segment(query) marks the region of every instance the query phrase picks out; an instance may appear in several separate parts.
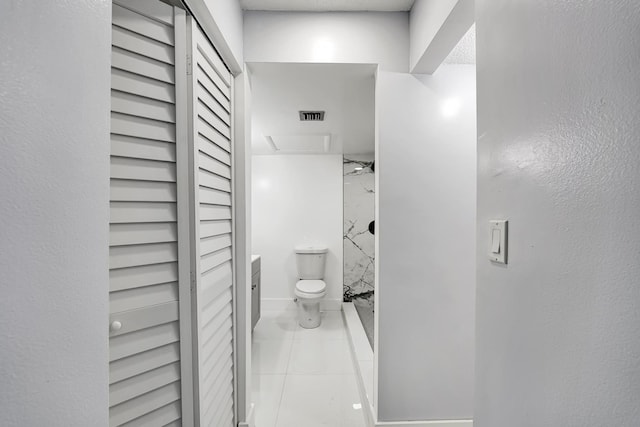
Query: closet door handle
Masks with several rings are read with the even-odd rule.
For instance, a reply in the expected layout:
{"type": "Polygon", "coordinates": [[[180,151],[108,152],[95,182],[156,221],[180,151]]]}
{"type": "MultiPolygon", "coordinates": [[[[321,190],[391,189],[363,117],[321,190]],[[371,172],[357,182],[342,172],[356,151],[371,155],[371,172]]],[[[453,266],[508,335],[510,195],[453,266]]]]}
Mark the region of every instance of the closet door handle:
{"type": "Polygon", "coordinates": [[[122,323],[119,321],[112,321],[110,325],[110,330],[111,332],[115,332],[119,331],[122,327],[122,323]]]}

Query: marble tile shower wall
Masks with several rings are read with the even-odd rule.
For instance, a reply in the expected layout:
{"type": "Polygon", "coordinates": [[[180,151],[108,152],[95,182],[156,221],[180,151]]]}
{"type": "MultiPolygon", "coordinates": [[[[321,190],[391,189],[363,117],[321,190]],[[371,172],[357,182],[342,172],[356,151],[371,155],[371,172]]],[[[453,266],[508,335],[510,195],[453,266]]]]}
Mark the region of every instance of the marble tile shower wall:
{"type": "Polygon", "coordinates": [[[343,292],[345,301],[351,301],[354,297],[368,299],[372,298],[374,287],[374,237],[373,233],[374,209],[375,184],[374,179],[374,154],[366,155],[345,155],[343,159],[344,189],[344,232],[343,236],[344,250],[344,271],[343,292]]]}

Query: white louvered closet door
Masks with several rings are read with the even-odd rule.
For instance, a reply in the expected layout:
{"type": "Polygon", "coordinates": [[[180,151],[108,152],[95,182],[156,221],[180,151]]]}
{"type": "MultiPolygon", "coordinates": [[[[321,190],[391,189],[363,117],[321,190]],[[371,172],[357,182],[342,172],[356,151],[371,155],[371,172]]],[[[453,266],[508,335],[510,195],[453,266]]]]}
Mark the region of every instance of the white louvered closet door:
{"type": "Polygon", "coordinates": [[[231,75],[210,43],[195,23],[189,19],[189,33],[191,37],[190,96],[191,100],[190,119],[193,127],[190,135],[193,155],[192,173],[193,185],[192,203],[194,210],[194,245],[191,250],[196,254],[193,267],[195,286],[195,310],[196,360],[193,367],[197,370],[196,402],[198,406],[196,412],[201,427],[234,427],[234,307],[232,193],[231,75]]]}
{"type": "MultiPolygon", "coordinates": [[[[189,258],[178,254],[179,241],[188,246],[188,215],[180,220],[187,221],[186,229],[178,223],[179,207],[180,167],[177,162],[182,144],[184,153],[188,152],[186,113],[186,85],[177,90],[176,69],[186,73],[186,60],[180,65],[176,63],[177,51],[184,58],[186,46],[186,19],[184,11],[156,0],[121,0],[113,2],[112,37],[110,242],[109,253],[110,282],[109,383],[109,426],[171,426],[189,425],[193,410],[183,410],[183,405],[191,405],[191,373],[184,379],[185,366],[190,366],[190,354],[181,354],[180,294],[183,286],[189,287],[189,258]],[[180,126],[184,136],[179,140],[180,126]],[[182,106],[177,105],[182,94],[182,106]]],[[[188,210],[188,169],[186,159],[184,163],[185,207],[188,210]]]]}

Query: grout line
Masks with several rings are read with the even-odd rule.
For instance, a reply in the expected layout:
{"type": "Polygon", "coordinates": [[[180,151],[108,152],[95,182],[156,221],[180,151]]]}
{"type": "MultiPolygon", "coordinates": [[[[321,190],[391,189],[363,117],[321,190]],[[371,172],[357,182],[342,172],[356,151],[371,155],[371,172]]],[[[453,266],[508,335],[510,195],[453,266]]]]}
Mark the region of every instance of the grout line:
{"type": "MultiPolygon", "coordinates": [[[[293,351],[293,344],[297,330],[296,328],[293,334],[290,339],[289,354],[287,358],[287,362],[285,367],[285,371],[283,384],[282,388],[278,402],[275,421],[275,426],[273,427],[278,427],[278,423],[281,412],[283,399],[285,388],[287,384],[287,380],[289,376],[289,366],[291,362],[291,359],[293,351]]],[[[297,326],[297,321],[295,325],[297,326]]]]}
{"type": "MultiPolygon", "coordinates": [[[[351,377],[355,383],[357,388],[356,371],[341,373],[319,373],[315,374],[301,373],[290,373],[289,369],[292,363],[293,351],[293,346],[296,341],[305,341],[314,338],[300,336],[302,331],[294,317],[296,328],[291,336],[284,339],[278,339],[278,341],[288,341],[289,345],[289,353],[287,357],[287,361],[284,374],[259,374],[262,375],[284,375],[283,383],[280,395],[277,401],[277,406],[274,427],[278,427],[283,407],[282,408],[284,393],[288,380],[296,376],[306,376],[315,375],[323,377],[328,377],[332,376],[339,377],[351,377]],[[301,337],[296,340],[297,336],[301,337]]],[[[343,317],[341,311],[337,311],[340,321],[340,328],[333,333],[329,333],[327,341],[344,342],[349,346],[349,340],[347,326],[343,317]],[[339,334],[344,335],[343,337],[337,338],[332,337],[339,334]]],[[[349,347],[346,349],[351,362],[352,355],[349,347]]]]}
{"type": "Polygon", "coordinates": [[[280,415],[282,405],[282,401],[284,393],[284,391],[287,381],[288,374],[284,375],[283,385],[281,390],[279,399],[278,400],[276,414],[275,420],[274,427],[278,427],[278,423],[280,415]]]}

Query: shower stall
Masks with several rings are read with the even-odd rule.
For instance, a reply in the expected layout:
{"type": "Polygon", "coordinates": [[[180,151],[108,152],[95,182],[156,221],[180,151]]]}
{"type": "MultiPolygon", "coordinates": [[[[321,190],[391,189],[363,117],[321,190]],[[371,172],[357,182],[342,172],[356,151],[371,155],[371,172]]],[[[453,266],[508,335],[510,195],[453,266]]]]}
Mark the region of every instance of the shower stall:
{"type": "Polygon", "coordinates": [[[374,153],[355,155],[344,155],[343,161],[344,209],[344,232],[343,236],[344,252],[344,266],[343,297],[345,302],[352,302],[360,318],[370,344],[373,349],[374,307],[374,296],[375,246],[374,241],[375,185],[374,175],[375,171],[374,153]]]}

